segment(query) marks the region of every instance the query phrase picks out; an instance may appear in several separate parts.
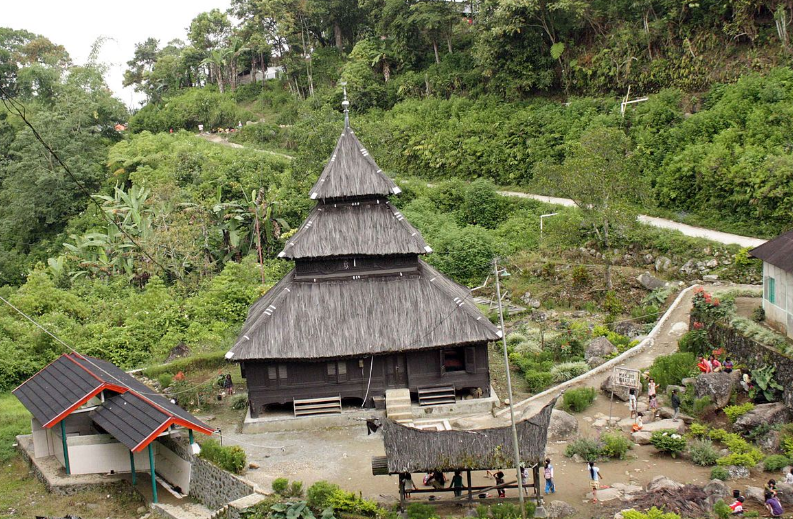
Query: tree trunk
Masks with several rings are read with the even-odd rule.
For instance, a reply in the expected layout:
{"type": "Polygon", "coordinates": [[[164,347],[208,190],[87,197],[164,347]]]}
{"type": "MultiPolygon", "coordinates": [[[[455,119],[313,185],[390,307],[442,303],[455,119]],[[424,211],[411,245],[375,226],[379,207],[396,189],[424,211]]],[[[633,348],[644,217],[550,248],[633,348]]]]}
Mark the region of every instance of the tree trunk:
{"type": "Polygon", "coordinates": [[[383,72],[384,80],[386,83],[390,80],[391,72],[390,65],[388,61],[383,61],[383,72]]]}
{"type": "Polygon", "coordinates": [[[333,26],[335,41],[335,45],[339,50],[343,52],[343,44],[342,31],[340,26],[338,22],[334,22],[334,26],[333,26]]]}
{"type": "Polygon", "coordinates": [[[447,35],[447,43],[448,53],[451,54],[453,53],[452,45],[451,34],[447,35]]]}
{"type": "Polygon", "coordinates": [[[609,236],[609,224],[608,220],[604,220],[603,229],[604,254],[605,268],[605,279],[606,287],[609,291],[613,289],[611,266],[612,266],[609,236]]]}
{"type": "Polygon", "coordinates": [[[432,42],[434,53],[436,64],[440,63],[438,47],[437,42],[434,38],[432,42]]]}

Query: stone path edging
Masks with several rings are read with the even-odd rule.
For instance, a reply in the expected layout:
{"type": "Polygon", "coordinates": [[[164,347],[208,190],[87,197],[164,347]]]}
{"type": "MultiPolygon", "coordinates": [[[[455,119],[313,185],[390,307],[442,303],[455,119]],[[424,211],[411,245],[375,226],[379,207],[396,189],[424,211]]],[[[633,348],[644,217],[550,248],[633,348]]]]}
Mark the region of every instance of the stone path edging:
{"type": "MultiPolygon", "coordinates": [[[[656,324],[645,339],[635,346],[618,356],[594,368],[579,376],[552,387],[544,391],[514,404],[514,408],[518,408],[536,400],[554,394],[604,372],[654,345],[656,337],[660,334],[661,329],[665,326],[672,313],[679,305],[685,296],[700,285],[693,285],[681,291],[675,300],[656,324]]],[[[496,418],[509,412],[509,407],[495,413],[496,418]]]]}

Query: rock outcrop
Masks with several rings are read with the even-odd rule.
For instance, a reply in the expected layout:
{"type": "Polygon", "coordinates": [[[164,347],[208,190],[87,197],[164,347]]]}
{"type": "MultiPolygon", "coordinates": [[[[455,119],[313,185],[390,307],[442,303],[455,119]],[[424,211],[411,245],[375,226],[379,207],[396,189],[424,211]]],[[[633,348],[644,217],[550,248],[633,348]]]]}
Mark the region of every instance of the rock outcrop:
{"type": "Polygon", "coordinates": [[[554,409],[552,412],[551,418],[548,429],[548,439],[555,440],[567,440],[578,434],[578,423],[577,419],[565,411],[554,409]]]}
{"type": "Polygon", "coordinates": [[[702,398],[708,396],[716,407],[720,409],[728,405],[732,393],[734,380],[728,373],[720,372],[699,375],[696,380],[694,385],[695,395],[696,398],[702,398]]]}
{"type": "Polygon", "coordinates": [[[734,424],[734,429],[738,432],[747,432],[754,429],[761,424],[765,424],[769,426],[780,424],[787,423],[793,420],[793,413],[781,402],[762,404],[756,405],[754,409],[739,417],[734,424]]]}

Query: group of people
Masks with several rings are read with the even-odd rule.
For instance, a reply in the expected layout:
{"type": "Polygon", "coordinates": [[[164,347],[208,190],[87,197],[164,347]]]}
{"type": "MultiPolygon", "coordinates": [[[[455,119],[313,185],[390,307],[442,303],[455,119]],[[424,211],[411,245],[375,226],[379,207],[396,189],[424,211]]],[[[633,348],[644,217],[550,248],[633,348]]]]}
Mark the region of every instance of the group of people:
{"type": "Polygon", "coordinates": [[[701,373],[723,372],[727,373],[731,373],[735,367],[730,357],[727,357],[723,363],[718,360],[714,355],[710,355],[707,359],[703,356],[699,357],[697,366],[701,373]]]}
{"type": "MultiPolygon", "coordinates": [[[[442,471],[436,471],[427,472],[422,481],[423,485],[437,489],[445,488],[447,477],[442,471]]],[[[546,458],[543,469],[543,474],[546,481],[545,490],[545,494],[555,493],[554,474],[554,469],[552,464],[550,458],[546,458]]],[[[500,470],[493,473],[487,470],[487,475],[493,478],[495,484],[493,488],[497,491],[498,497],[502,498],[506,497],[505,484],[505,473],[500,470]]],[[[400,474],[399,478],[400,484],[404,492],[406,498],[410,498],[410,493],[416,488],[410,473],[405,472],[400,474]]],[[[462,472],[460,470],[455,471],[448,488],[454,489],[454,495],[458,497],[462,496],[463,485],[462,472]]],[[[525,465],[521,464],[520,470],[522,487],[528,496],[529,474],[529,470],[525,465]]]]}
{"type": "MultiPolygon", "coordinates": [[[[633,432],[640,431],[643,427],[644,414],[638,411],[638,406],[636,390],[632,388],[629,391],[629,397],[630,417],[634,419],[634,423],[632,427],[633,432]]],[[[657,385],[653,378],[649,377],[647,385],[648,389],[648,406],[650,417],[653,422],[657,417],[658,410],[657,391],[657,385]]]]}
{"type": "MultiPolygon", "coordinates": [[[[770,517],[783,517],[784,510],[777,495],[776,480],[770,478],[764,489],[764,501],[765,507],[770,517]]],[[[729,505],[733,515],[742,515],[744,512],[745,497],[736,488],[733,492],[733,503],[729,505]]],[[[793,468],[786,476],[785,483],[789,484],[793,484],[793,468]]]]}

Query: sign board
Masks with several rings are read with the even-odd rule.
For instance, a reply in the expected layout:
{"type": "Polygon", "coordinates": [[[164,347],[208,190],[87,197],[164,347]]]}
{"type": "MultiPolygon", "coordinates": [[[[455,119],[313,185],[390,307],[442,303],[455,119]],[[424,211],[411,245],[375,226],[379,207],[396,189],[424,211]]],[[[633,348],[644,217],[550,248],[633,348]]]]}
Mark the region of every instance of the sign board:
{"type": "Polygon", "coordinates": [[[627,368],[615,367],[612,379],[613,385],[637,389],[641,387],[640,370],[627,368]]]}

